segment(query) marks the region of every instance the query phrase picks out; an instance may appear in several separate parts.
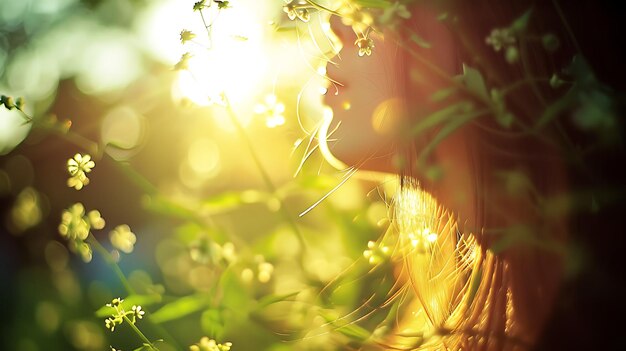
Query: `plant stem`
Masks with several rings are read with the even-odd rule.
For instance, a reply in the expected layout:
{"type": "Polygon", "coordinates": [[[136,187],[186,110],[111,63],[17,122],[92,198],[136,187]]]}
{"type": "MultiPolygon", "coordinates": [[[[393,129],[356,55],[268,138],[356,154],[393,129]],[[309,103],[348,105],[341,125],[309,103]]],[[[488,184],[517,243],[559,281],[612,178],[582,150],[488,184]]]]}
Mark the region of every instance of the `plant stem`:
{"type": "MultiPolygon", "coordinates": [[[[247,147],[255,164],[261,175],[264,182],[270,193],[274,196],[276,196],[277,189],[260,160],[250,139],[240,123],[227,98],[224,95],[224,99],[226,103],[226,108],[231,119],[237,130],[247,147]]],[[[297,225],[286,208],[282,199],[275,197],[280,204],[279,210],[281,214],[293,231],[300,243],[303,250],[306,250],[306,242],[297,225]]]]}
{"type": "MultiPolygon", "coordinates": [[[[130,284],[119,266],[108,251],[100,244],[93,234],[90,234],[87,240],[103,258],[105,261],[115,273],[122,284],[128,295],[133,295],[137,293],[130,284]]],[[[180,349],[175,339],[160,325],[152,321],[149,315],[145,317],[148,321],[157,331],[161,335],[173,345],[176,349],[180,349]]],[[[156,350],[158,350],[151,343],[150,345],[156,350]]]]}
{"type": "Polygon", "coordinates": [[[157,347],[144,335],[126,315],[123,316],[124,319],[134,332],[153,350],[159,351],[157,347]]]}
{"type": "Polygon", "coordinates": [[[105,261],[115,273],[129,295],[132,295],[136,293],[130,284],[122,271],[119,266],[111,255],[99,242],[94,235],[90,233],[87,240],[103,258],[105,261]]]}

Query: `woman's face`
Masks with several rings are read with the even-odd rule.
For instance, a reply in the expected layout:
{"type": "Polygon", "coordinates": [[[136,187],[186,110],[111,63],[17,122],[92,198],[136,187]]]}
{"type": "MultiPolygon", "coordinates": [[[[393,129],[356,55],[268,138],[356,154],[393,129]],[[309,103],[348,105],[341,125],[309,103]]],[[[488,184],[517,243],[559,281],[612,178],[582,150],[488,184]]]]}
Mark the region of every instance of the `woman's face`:
{"type": "Polygon", "coordinates": [[[412,10],[411,19],[404,24],[410,33],[417,33],[429,47],[416,45],[406,38],[406,43],[397,43],[398,39],[409,34],[371,32],[369,36],[374,45],[371,55],[359,56],[359,47],[354,43],[357,37],[351,27],[344,25],[334,15],[331,19],[331,28],[343,44],[341,51],[327,66],[327,74],[332,83],[325,98],[325,103],[333,109],[335,123],[341,124],[333,136],[336,141],[331,148],[333,155],[350,166],[357,166],[362,169],[390,172],[400,172],[395,155],[406,141],[401,140],[401,134],[406,139],[406,129],[435,108],[430,96],[441,89],[446,88],[448,83],[432,71],[425,62],[433,64],[451,77],[458,70],[452,36],[444,25],[436,19],[436,13],[427,9],[420,8],[412,10]],[[407,45],[414,54],[419,55],[422,60],[417,60],[408,53],[407,45]]]}
{"type": "MultiPolygon", "coordinates": [[[[337,92],[330,86],[324,102],[333,109],[333,122],[341,124],[330,138],[335,140],[329,147],[334,156],[347,165],[366,170],[410,174],[450,209],[469,217],[474,217],[473,208],[468,207],[471,202],[472,178],[468,152],[466,146],[467,134],[457,133],[440,143],[433,153],[433,157],[443,176],[434,183],[426,174],[425,170],[408,169],[412,156],[407,150],[414,146],[418,154],[430,141],[429,137],[422,135],[411,136],[406,131],[430,113],[440,108],[431,98],[432,94],[447,87],[448,83],[435,73],[422,61],[411,57],[391,33],[387,33],[387,39],[377,33],[369,34],[374,44],[371,56],[359,56],[359,48],[354,44],[356,36],[351,27],[343,25],[339,20],[331,20],[331,27],[343,44],[341,51],[327,67],[327,74],[330,79],[337,82],[337,92]]],[[[415,23],[411,29],[418,32],[423,39],[430,43],[430,47],[411,47],[423,60],[435,65],[451,76],[455,74],[457,64],[452,36],[431,11],[412,11],[411,23],[415,23]]]]}
{"type": "Polygon", "coordinates": [[[369,36],[375,44],[371,55],[358,56],[359,48],[354,44],[356,37],[350,26],[344,25],[334,17],[331,21],[332,29],[344,46],[340,52],[327,67],[327,76],[332,81],[325,98],[325,103],[332,108],[334,125],[339,122],[341,124],[329,139],[337,140],[329,146],[334,156],[346,164],[364,169],[390,172],[394,171],[391,162],[393,154],[394,130],[394,121],[390,114],[385,112],[385,108],[393,108],[394,101],[398,101],[396,82],[394,78],[397,74],[393,60],[393,53],[380,35],[373,33],[369,36]]]}

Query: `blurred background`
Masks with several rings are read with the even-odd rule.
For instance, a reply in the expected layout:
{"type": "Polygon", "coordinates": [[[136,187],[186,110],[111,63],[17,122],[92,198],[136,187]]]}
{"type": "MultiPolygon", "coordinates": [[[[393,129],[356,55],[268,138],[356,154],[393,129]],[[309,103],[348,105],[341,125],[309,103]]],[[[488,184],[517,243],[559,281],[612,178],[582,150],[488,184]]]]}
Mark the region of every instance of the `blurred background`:
{"type": "MultiPolygon", "coordinates": [[[[331,50],[322,19],[313,15],[310,27],[286,18],[281,2],[231,1],[232,8],[208,20],[214,30],[210,41],[192,0],[0,0],[0,94],[25,97],[24,111],[36,121],[28,124],[19,111],[0,108],[0,298],[5,301],[0,329],[0,348],[10,350],[82,350],[135,349],[142,344],[125,325],[112,333],[105,328],[106,313],[98,310],[114,298],[132,296],[154,317],[137,323],[150,340],[163,339],[160,350],[186,349],[205,335],[234,344],[233,350],[335,350],[365,337],[381,321],[374,318],[330,334],[328,322],[354,310],[369,296],[374,306],[391,287],[389,266],[373,274],[362,258],[368,241],[381,236],[387,216],[386,196],[395,186],[392,181],[370,181],[340,173],[325,163],[311,140],[325,113],[320,96],[330,88],[324,78],[324,58],[331,50]],[[87,210],[98,209],[107,223],[106,229],[92,232],[123,271],[134,294],[130,294],[110,264],[96,251],[88,264],[71,252],[57,231],[62,211],[80,201],[87,210]],[[80,191],[67,187],[67,163],[76,153],[91,154],[97,164],[89,176],[91,183],[80,191]],[[120,252],[109,243],[109,231],[120,224],[128,224],[138,239],[131,254],[120,252]],[[347,284],[318,293],[349,268],[347,284]],[[175,70],[185,52],[191,52],[188,71],[175,70]],[[181,44],[182,29],[197,33],[197,37],[181,44]],[[233,110],[223,107],[221,92],[225,91],[233,110]],[[300,215],[332,191],[331,195],[304,216],[300,215]],[[229,48],[216,54],[206,52],[209,46],[229,48]]],[[[612,322],[624,314],[622,201],[624,197],[623,142],[619,136],[597,157],[583,159],[597,175],[572,179],[572,184],[585,190],[590,210],[573,218],[568,277],[538,350],[607,348],[615,350],[626,348],[623,339],[618,339],[625,322],[612,322]],[[593,200],[598,190],[606,201],[593,200]]],[[[616,98],[615,117],[621,119],[625,92],[620,18],[622,9],[607,2],[562,4],[592,69],[616,98]]],[[[598,135],[581,133],[574,142],[584,146],[598,135]]]]}

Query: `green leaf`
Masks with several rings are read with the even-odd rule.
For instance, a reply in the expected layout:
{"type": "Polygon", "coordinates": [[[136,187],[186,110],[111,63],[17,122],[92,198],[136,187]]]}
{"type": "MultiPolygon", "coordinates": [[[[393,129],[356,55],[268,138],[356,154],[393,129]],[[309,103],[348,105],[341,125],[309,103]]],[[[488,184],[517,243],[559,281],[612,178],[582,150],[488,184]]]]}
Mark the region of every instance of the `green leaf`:
{"type": "Polygon", "coordinates": [[[211,338],[217,340],[221,339],[224,333],[224,322],[221,311],[214,309],[210,309],[202,313],[201,322],[201,326],[204,333],[211,338]]]}
{"type": "Polygon", "coordinates": [[[272,304],[279,302],[284,301],[300,293],[299,291],[297,292],[293,292],[288,294],[274,295],[276,294],[269,295],[264,297],[258,302],[257,309],[258,310],[262,309],[272,304]]]}
{"type": "Polygon", "coordinates": [[[241,281],[239,274],[232,270],[226,270],[220,278],[220,284],[223,294],[222,305],[232,310],[235,310],[244,313],[250,309],[250,305],[252,298],[250,295],[250,290],[246,288],[241,281]]]}
{"type": "Polygon", "coordinates": [[[393,5],[391,2],[387,0],[355,0],[356,4],[363,8],[387,8],[393,5]]]}
{"type": "Polygon", "coordinates": [[[441,124],[453,117],[459,115],[468,107],[468,103],[464,101],[445,107],[427,116],[418,122],[411,130],[411,135],[418,135],[426,130],[441,124]]]}
{"type": "Polygon", "coordinates": [[[563,96],[545,108],[542,114],[537,121],[533,127],[538,130],[542,128],[552,121],[557,117],[563,112],[572,106],[573,102],[575,102],[577,98],[578,93],[578,89],[572,88],[563,96]]]}
{"type": "Polygon", "coordinates": [[[484,111],[475,111],[457,116],[454,118],[449,120],[448,122],[437,134],[421,152],[418,159],[418,164],[424,164],[428,157],[443,140],[454,132],[461,127],[475,118],[486,112],[484,111]]]}
{"type": "MultiPolygon", "coordinates": [[[[136,305],[144,307],[159,303],[162,301],[162,296],[154,294],[156,295],[131,295],[125,298],[121,305],[122,308],[127,311],[130,311],[133,305],[136,305]]],[[[109,316],[115,313],[115,309],[113,307],[103,306],[95,312],[96,316],[101,318],[109,316]]]]}
{"type": "Polygon", "coordinates": [[[454,86],[452,87],[442,88],[431,95],[430,99],[434,102],[441,102],[445,100],[449,97],[453,95],[458,89],[458,87],[454,86]]]}
{"type": "Polygon", "coordinates": [[[462,80],[465,86],[472,92],[479,96],[485,100],[489,100],[489,95],[484,79],[482,75],[478,70],[471,67],[463,63],[463,71],[462,80]]]}
{"type": "Polygon", "coordinates": [[[342,326],[336,329],[337,331],[354,340],[359,340],[357,341],[363,342],[367,340],[371,335],[369,331],[361,327],[356,324],[347,324],[349,325],[342,326]]]}
{"type": "Polygon", "coordinates": [[[548,33],[542,36],[542,44],[545,49],[549,52],[554,52],[559,48],[560,44],[559,38],[555,35],[552,33],[548,33]]]}
{"type": "Polygon", "coordinates": [[[417,44],[419,46],[427,49],[431,48],[431,44],[423,38],[417,34],[416,33],[412,33],[410,36],[410,40],[417,44]]]}
{"type": "Polygon", "coordinates": [[[163,196],[157,195],[156,196],[144,197],[143,205],[147,210],[162,214],[183,219],[191,220],[195,220],[196,216],[196,212],[190,209],[176,203],[170,200],[163,196]]]}
{"type": "Polygon", "coordinates": [[[226,193],[217,194],[210,197],[206,199],[203,203],[203,205],[212,208],[221,208],[219,209],[236,207],[237,205],[241,204],[241,194],[238,192],[224,192],[226,193]]]}
{"type": "Polygon", "coordinates": [[[354,340],[358,341],[363,342],[370,338],[371,333],[367,330],[354,323],[346,323],[341,325],[337,325],[338,319],[329,313],[321,313],[321,315],[325,320],[336,328],[335,330],[354,340]]]}
{"type": "Polygon", "coordinates": [[[337,183],[337,178],[329,176],[322,174],[318,175],[317,173],[313,175],[306,175],[298,178],[298,185],[305,189],[323,190],[326,191],[333,188],[337,183]]]}
{"type": "Polygon", "coordinates": [[[119,142],[115,141],[110,141],[106,143],[105,147],[110,148],[111,148],[123,151],[127,151],[135,149],[140,145],[138,144],[129,146],[123,145],[119,142]]]}
{"type": "Polygon", "coordinates": [[[153,323],[161,323],[178,319],[198,311],[207,306],[210,302],[206,295],[193,295],[191,296],[182,297],[170,303],[165,305],[151,315],[153,323]]]}
{"type": "Polygon", "coordinates": [[[509,128],[512,126],[515,119],[515,116],[511,113],[507,111],[502,111],[502,113],[498,113],[494,115],[498,123],[505,128],[509,128]]]}
{"type": "Polygon", "coordinates": [[[532,12],[533,8],[530,8],[519,17],[513,21],[513,22],[510,27],[511,30],[515,33],[521,33],[525,31],[528,25],[532,12]]]}

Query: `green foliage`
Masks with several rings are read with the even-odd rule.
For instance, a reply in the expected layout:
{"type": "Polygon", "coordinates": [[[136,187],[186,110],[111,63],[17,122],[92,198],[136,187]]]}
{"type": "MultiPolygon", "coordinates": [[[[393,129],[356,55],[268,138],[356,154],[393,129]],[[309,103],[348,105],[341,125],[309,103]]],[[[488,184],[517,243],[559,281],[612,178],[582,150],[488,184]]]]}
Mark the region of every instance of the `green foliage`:
{"type": "Polygon", "coordinates": [[[191,314],[199,311],[210,304],[210,298],[205,295],[192,295],[179,298],[163,306],[151,314],[152,321],[156,323],[163,323],[179,319],[191,314]]]}

